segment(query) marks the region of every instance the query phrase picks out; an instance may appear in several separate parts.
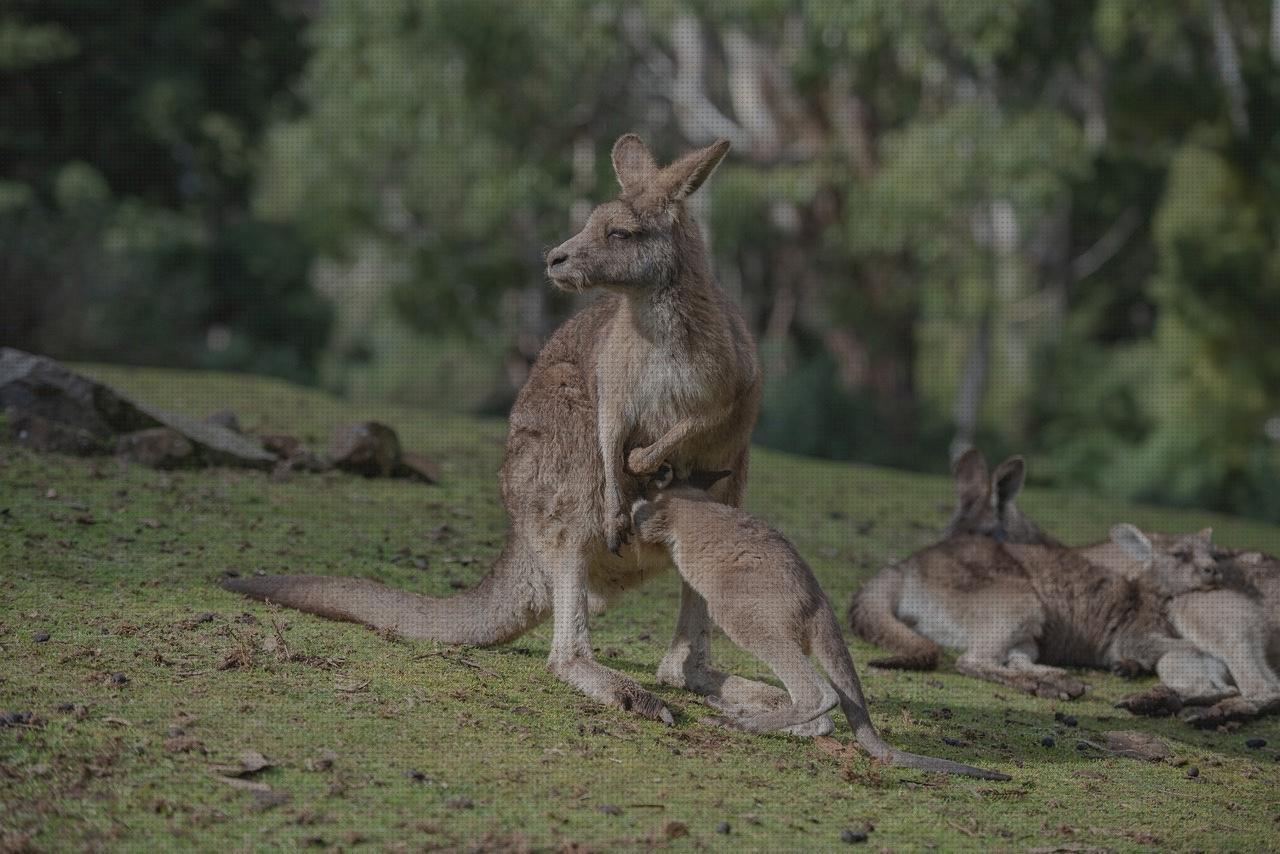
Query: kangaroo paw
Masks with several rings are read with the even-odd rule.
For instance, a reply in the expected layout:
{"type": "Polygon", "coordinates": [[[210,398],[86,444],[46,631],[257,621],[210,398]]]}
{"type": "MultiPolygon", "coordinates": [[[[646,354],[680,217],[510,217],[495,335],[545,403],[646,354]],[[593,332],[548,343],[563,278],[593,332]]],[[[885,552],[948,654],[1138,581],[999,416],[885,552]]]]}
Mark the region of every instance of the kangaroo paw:
{"type": "Polygon", "coordinates": [[[825,714],[806,723],[786,728],[782,732],[801,737],[815,737],[828,735],[834,731],[834,724],[830,715],[825,714]]]}
{"type": "Polygon", "coordinates": [[[1183,708],[1183,701],[1177,692],[1162,684],[1126,696],[1116,703],[1114,707],[1124,709],[1135,715],[1155,717],[1163,717],[1177,714],[1183,708]]]}
{"type": "Polygon", "coordinates": [[[578,658],[565,662],[550,662],[550,669],[561,679],[584,693],[605,704],[638,714],[644,717],[670,725],[674,725],[674,716],[661,700],[633,680],[588,658],[578,658]]]}
{"type": "Polygon", "coordinates": [[[1193,707],[1185,709],[1179,717],[1196,728],[1209,729],[1231,722],[1244,722],[1253,720],[1262,714],[1262,710],[1257,704],[1239,697],[1232,697],[1207,707],[1193,707]]]}

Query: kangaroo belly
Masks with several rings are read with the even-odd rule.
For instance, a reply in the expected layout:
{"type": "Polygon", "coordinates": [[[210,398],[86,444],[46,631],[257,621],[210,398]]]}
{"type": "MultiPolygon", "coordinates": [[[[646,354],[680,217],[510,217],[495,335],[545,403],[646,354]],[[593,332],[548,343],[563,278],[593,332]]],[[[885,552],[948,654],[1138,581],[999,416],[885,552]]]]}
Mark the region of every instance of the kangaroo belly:
{"type": "Polygon", "coordinates": [[[969,645],[969,631],[948,606],[947,599],[924,584],[918,576],[908,575],[903,582],[897,609],[897,616],[917,631],[940,645],[956,649],[966,649],[969,645]]]}

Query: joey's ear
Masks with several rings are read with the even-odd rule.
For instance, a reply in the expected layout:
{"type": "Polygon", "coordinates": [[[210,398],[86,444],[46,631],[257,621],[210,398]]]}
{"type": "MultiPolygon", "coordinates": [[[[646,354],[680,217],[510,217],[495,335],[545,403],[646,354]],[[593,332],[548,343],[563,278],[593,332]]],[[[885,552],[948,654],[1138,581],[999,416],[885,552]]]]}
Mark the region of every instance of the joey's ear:
{"type": "Polygon", "coordinates": [[[1001,508],[1013,501],[1022,489],[1025,482],[1026,467],[1024,459],[1020,456],[1013,456],[1003,461],[995,470],[992,475],[992,491],[996,498],[997,506],[1001,508]]]}
{"type": "Polygon", "coordinates": [[[687,480],[688,485],[701,490],[708,490],[716,483],[732,474],[732,470],[722,470],[718,471],[695,471],[690,474],[687,480]]]}
{"type": "Polygon", "coordinates": [[[1203,541],[1207,544],[1212,544],[1213,527],[1207,527],[1196,533],[1196,538],[1203,541]]]}
{"type": "Polygon", "coordinates": [[[711,175],[729,150],[730,142],[726,139],[719,139],[710,146],[687,154],[661,170],[658,176],[660,189],[667,200],[673,202],[682,201],[694,193],[711,175]]]}
{"type": "Polygon", "coordinates": [[[1150,562],[1154,557],[1154,549],[1150,541],[1141,531],[1131,524],[1125,523],[1116,524],[1111,530],[1110,535],[1112,542],[1120,546],[1130,557],[1141,562],[1150,562]]]}
{"type": "Polygon", "coordinates": [[[626,190],[653,181],[658,171],[655,161],[648,147],[640,137],[632,132],[618,138],[613,147],[611,157],[616,176],[622,188],[626,190]]]}
{"type": "Polygon", "coordinates": [[[952,471],[958,503],[962,508],[985,502],[989,496],[988,466],[985,457],[978,448],[970,448],[954,461],[952,471]]]}

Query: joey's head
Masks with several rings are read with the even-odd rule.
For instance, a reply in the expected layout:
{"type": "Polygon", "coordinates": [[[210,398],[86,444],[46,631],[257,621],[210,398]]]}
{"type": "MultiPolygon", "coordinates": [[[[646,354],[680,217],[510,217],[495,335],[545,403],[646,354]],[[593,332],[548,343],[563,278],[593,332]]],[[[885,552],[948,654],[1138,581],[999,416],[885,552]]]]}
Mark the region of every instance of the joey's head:
{"type": "Polygon", "coordinates": [[[1133,559],[1143,565],[1143,573],[1137,577],[1164,598],[1198,590],[1214,589],[1223,586],[1223,572],[1211,540],[1212,529],[1205,529],[1197,533],[1162,537],[1157,544],[1132,524],[1122,523],[1111,528],[1111,540],[1118,545],[1133,559]]]}
{"type": "Polygon", "coordinates": [[[669,538],[674,520],[671,503],[673,499],[711,502],[715,500],[707,491],[716,483],[733,472],[727,471],[694,471],[684,478],[677,478],[671,466],[665,462],[644,484],[642,497],[633,502],[631,513],[633,530],[640,542],[655,543],[665,542],[669,538]]]}
{"type": "Polygon", "coordinates": [[[705,274],[706,250],[696,224],[685,210],[684,201],[705,182],[729,150],[729,141],[720,140],[705,148],[688,153],[666,167],[659,168],[645,143],[633,133],[619,137],[612,150],[612,163],[622,191],[618,197],[595,208],[580,233],[546,253],[547,274],[558,289],[576,292],[603,286],[629,294],[674,283],[681,268],[695,265],[705,274]]]}
{"type": "Polygon", "coordinates": [[[998,541],[1025,544],[1057,545],[1056,541],[1023,514],[1013,502],[1024,486],[1026,471],[1025,460],[1020,456],[1009,457],[989,473],[986,459],[980,450],[971,448],[954,461],[952,470],[956,493],[956,508],[943,536],[947,538],[967,535],[991,537],[998,541]]]}

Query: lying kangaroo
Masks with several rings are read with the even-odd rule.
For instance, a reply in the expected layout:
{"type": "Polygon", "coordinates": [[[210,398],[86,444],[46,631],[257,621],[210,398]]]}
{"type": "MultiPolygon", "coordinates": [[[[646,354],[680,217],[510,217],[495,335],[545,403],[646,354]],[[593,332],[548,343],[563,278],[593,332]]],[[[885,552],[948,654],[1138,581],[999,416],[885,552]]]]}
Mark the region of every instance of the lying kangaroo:
{"type": "MultiPolygon", "coordinates": [[[[224,583],[229,589],[323,616],[359,622],[415,638],[482,645],[511,641],[552,613],[554,630],[548,666],[557,676],[597,700],[671,723],[671,713],[650,691],[593,659],[587,613],[601,613],[608,601],[671,565],[664,549],[621,546],[627,520],[625,494],[638,488],[623,466],[646,472],[668,457],[679,471],[730,469],[735,473],[716,486],[718,499],[736,506],[744,494],[750,434],[757,415],[761,385],[754,347],[743,318],[714,281],[704,240],[684,202],[708,177],[728,151],[723,140],[659,169],[644,143],[631,133],[617,140],[611,156],[622,194],[594,210],[580,233],[547,254],[547,274],[559,289],[577,292],[597,287],[610,292],[566,321],[543,347],[512,409],[499,487],[510,523],[505,545],[489,575],[473,590],[445,599],[410,594],[362,579],[301,576],[235,578],[224,583]]],[[[684,584],[675,636],[658,672],[659,681],[746,705],[777,699],[778,689],[711,670],[708,660],[708,619],[702,598],[684,584]]]]}
{"type": "Polygon", "coordinates": [[[766,732],[800,725],[824,715],[839,703],[860,745],[877,758],[899,766],[999,780],[1011,779],[1006,775],[942,759],[895,750],[879,736],[870,720],[855,668],[832,609],[809,567],[783,535],[744,511],[716,502],[706,490],[723,471],[706,480],[674,481],[670,467],[663,467],[631,512],[637,540],[668,549],[683,579],[705,599],[712,617],[730,639],[768,665],[785,685],[792,702],[773,709],[715,718],[721,724],[749,732],[766,732]],[[812,653],[831,680],[824,679],[809,660],[812,653]]]}
{"type": "Polygon", "coordinates": [[[941,645],[963,650],[956,666],[959,671],[1042,696],[1070,699],[1084,693],[1085,685],[1055,665],[1110,668],[1122,663],[1155,670],[1169,653],[1195,647],[1191,642],[1170,637],[1163,615],[1164,604],[1176,594],[1219,586],[1221,575],[1207,539],[1194,535],[1181,538],[1160,551],[1133,525],[1117,525],[1111,538],[1145,568],[1136,579],[1124,579],[1087,561],[1072,549],[996,542],[993,537],[959,536],[925,549],[879,573],[857,593],[850,613],[857,634],[895,652],[892,658],[871,662],[874,666],[929,670],[936,665],[941,645]]]}
{"type": "MultiPolygon", "coordinates": [[[[1222,716],[1246,717],[1275,705],[1280,697],[1280,559],[1259,552],[1212,547],[1222,575],[1220,589],[1190,592],[1170,599],[1165,614],[1174,633],[1195,645],[1177,650],[1160,666],[1162,686],[1124,699],[1120,705],[1138,712],[1167,712],[1184,704],[1209,705],[1238,694],[1238,700],[1192,716],[1208,725],[1222,716]]],[[[988,479],[986,459],[973,448],[958,459],[954,468],[958,507],[948,531],[991,536],[1003,542],[1053,544],[1057,542],[1020,511],[1014,501],[1021,487],[1026,468],[1020,456],[1004,461],[988,479]],[[990,484],[990,501],[985,498],[988,480],[990,484]]],[[[1107,542],[1078,549],[1085,560],[1130,579],[1143,572],[1143,565],[1114,543],[1107,542]]],[[[1178,535],[1146,533],[1158,551],[1174,548],[1178,535]]],[[[1207,529],[1200,534],[1207,539],[1212,532],[1207,529]]]]}

